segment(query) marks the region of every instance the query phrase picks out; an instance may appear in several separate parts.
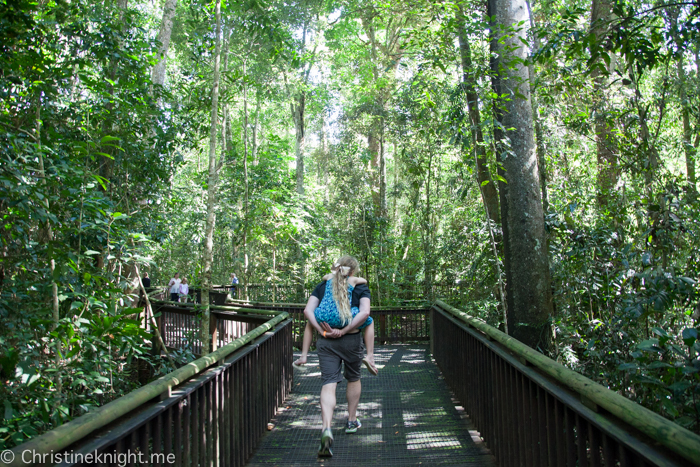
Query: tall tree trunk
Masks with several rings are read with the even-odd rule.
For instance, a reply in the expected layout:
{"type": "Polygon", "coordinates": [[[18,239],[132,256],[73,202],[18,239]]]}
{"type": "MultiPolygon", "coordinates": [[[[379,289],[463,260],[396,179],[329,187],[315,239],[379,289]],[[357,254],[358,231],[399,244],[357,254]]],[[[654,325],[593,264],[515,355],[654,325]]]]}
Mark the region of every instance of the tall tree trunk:
{"type": "Polygon", "coordinates": [[[242,131],[243,149],[244,186],[244,220],[243,243],[244,265],[244,284],[249,284],[249,279],[248,275],[249,271],[249,254],[247,240],[248,236],[249,192],[248,167],[248,112],[247,89],[247,84],[245,78],[247,71],[247,60],[243,59],[243,74],[244,78],[243,87],[243,110],[244,114],[242,131]]]}
{"type": "MultiPolygon", "coordinates": [[[[216,219],[216,196],[219,166],[216,156],[218,108],[220,73],[221,41],[221,0],[216,0],[215,8],[216,22],[212,93],[209,151],[207,206],[207,211],[203,265],[201,302],[203,310],[200,332],[202,344],[202,355],[209,354],[210,344],[210,316],[209,293],[212,283],[213,245],[213,235],[216,219]]],[[[216,342],[211,342],[212,350],[216,349],[216,342]]]]}
{"type": "Polygon", "coordinates": [[[304,163],[305,141],[305,124],[304,120],[305,104],[305,91],[300,91],[291,105],[291,109],[295,128],[296,139],[295,140],[296,168],[296,190],[299,195],[304,195],[304,163]]]}
{"type": "Polygon", "coordinates": [[[257,95],[256,107],[254,117],[254,122],[252,130],[251,151],[251,157],[252,163],[255,167],[258,163],[257,157],[258,145],[258,131],[260,110],[262,103],[262,99],[260,94],[257,95]]]}
{"type": "Polygon", "coordinates": [[[475,154],[477,181],[479,185],[487,215],[492,222],[500,224],[500,214],[498,198],[498,193],[491,177],[487,164],[485,148],[478,104],[478,96],[476,90],[476,76],[472,62],[470,45],[467,35],[462,4],[460,3],[457,17],[458,21],[457,31],[460,48],[460,54],[463,73],[463,81],[471,127],[472,143],[475,154]]]}
{"type": "MultiPolygon", "coordinates": [[[[600,57],[593,65],[591,73],[594,87],[593,94],[593,102],[595,137],[596,142],[598,171],[597,178],[598,194],[597,199],[600,207],[607,208],[609,204],[619,177],[618,161],[614,149],[614,142],[607,119],[607,101],[606,90],[608,86],[607,72],[603,72],[600,68],[606,66],[600,57]]],[[[603,49],[602,43],[606,40],[612,15],[612,2],[608,0],[593,0],[591,8],[591,29],[595,39],[595,47],[603,49]]]]}
{"type": "MultiPolygon", "coordinates": [[[[35,138],[37,146],[38,162],[39,168],[38,175],[42,186],[46,188],[46,178],[41,140],[41,128],[42,124],[41,115],[41,92],[36,98],[35,123],[35,138]]],[[[51,275],[51,302],[52,318],[51,329],[56,330],[60,322],[58,291],[58,286],[54,276],[56,265],[55,259],[52,252],[49,257],[49,271],[51,275]]],[[[54,379],[58,393],[62,392],[62,379],[60,370],[61,364],[62,345],[60,339],[56,339],[56,352],[55,357],[56,367],[59,371],[55,375],[54,379]]],[[[45,225],[40,228],[40,241],[44,241],[48,246],[54,240],[54,236],[50,222],[47,218],[45,225]]],[[[50,212],[49,194],[44,192],[43,204],[47,213],[50,212]]]]}
{"type": "Polygon", "coordinates": [[[686,88],[687,84],[686,75],[684,67],[684,54],[685,48],[683,43],[683,39],[678,33],[678,18],[680,14],[680,6],[674,6],[666,9],[671,25],[672,36],[675,42],[678,53],[677,67],[679,95],[683,129],[682,139],[686,162],[686,180],[693,192],[695,191],[696,183],[695,158],[696,149],[692,142],[692,130],[690,122],[690,107],[686,88]]]}
{"type": "Polygon", "coordinates": [[[224,148],[228,157],[232,155],[234,150],[233,145],[233,135],[231,125],[231,120],[229,114],[229,109],[227,104],[224,104],[223,107],[224,117],[225,133],[226,135],[224,148]]]}
{"type": "Polygon", "coordinates": [[[528,59],[528,50],[523,45],[527,39],[528,11],[524,0],[488,0],[488,15],[497,22],[491,24],[492,84],[497,95],[507,94],[510,98],[496,107],[496,116],[500,122],[495,131],[498,140],[497,153],[498,160],[502,165],[502,175],[508,183],[500,182],[499,188],[507,284],[508,329],[512,336],[533,348],[549,349],[551,341],[550,318],[552,314],[552,299],[547,252],[545,248],[544,222],[539,184],[539,174],[533,132],[533,119],[530,97],[528,68],[522,64],[528,59]],[[502,129],[515,129],[506,135],[502,129]],[[516,32],[509,32],[508,28],[514,28],[516,32]]]}
{"type": "MultiPolygon", "coordinates": [[[[382,190],[382,177],[381,173],[384,163],[383,159],[382,142],[384,119],[382,116],[385,110],[386,101],[382,96],[384,89],[378,90],[374,98],[375,102],[375,107],[371,112],[370,116],[371,120],[367,134],[368,146],[368,151],[370,155],[370,162],[372,171],[371,176],[371,191],[374,207],[375,217],[385,217],[385,211],[381,208],[386,205],[386,192],[382,190]]],[[[371,66],[374,85],[377,86],[380,78],[380,64],[377,51],[378,48],[376,36],[376,31],[374,26],[373,17],[362,17],[362,23],[363,27],[369,39],[370,46],[371,66]]]]}
{"type": "Polygon", "coordinates": [[[382,116],[380,125],[381,133],[380,141],[379,164],[379,184],[380,206],[380,213],[382,218],[387,218],[387,210],[386,169],[385,150],[384,127],[384,119],[382,116]]]}
{"type": "Polygon", "coordinates": [[[681,53],[678,62],[678,71],[680,83],[680,97],[682,109],[683,135],[683,146],[685,151],[686,165],[686,179],[692,190],[695,190],[696,184],[696,165],[695,161],[696,149],[692,142],[692,128],[690,122],[690,108],[687,96],[686,87],[686,77],[683,65],[683,57],[681,53]]]}
{"type": "Polygon", "coordinates": [[[433,148],[429,140],[427,149],[429,153],[427,178],[426,181],[426,208],[423,217],[423,227],[422,231],[423,236],[424,256],[424,295],[432,301],[433,269],[432,265],[431,218],[431,184],[433,156],[433,148]]]}
{"type": "MultiPolygon", "coordinates": [[[[109,80],[107,86],[107,92],[110,98],[105,107],[107,115],[103,124],[103,131],[104,135],[111,135],[114,131],[114,124],[112,115],[114,110],[114,87],[112,83],[116,81],[117,77],[118,62],[118,58],[111,58],[109,65],[109,80]]],[[[107,147],[102,151],[105,155],[100,155],[99,175],[105,179],[110,190],[111,190],[111,181],[114,169],[114,158],[115,152],[112,147],[107,147]]],[[[120,27],[123,27],[124,18],[128,4],[128,0],[117,0],[117,5],[120,27]]]]}
{"type": "Polygon", "coordinates": [[[394,164],[393,168],[394,172],[393,194],[392,213],[392,220],[395,226],[397,224],[397,207],[398,189],[398,185],[400,165],[400,158],[398,149],[395,143],[393,146],[393,156],[394,164]]]}
{"type": "MultiPolygon", "coordinates": [[[[540,187],[542,195],[543,211],[546,213],[549,207],[547,188],[547,182],[548,178],[546,165],[544,139],[543,129],[540,117],[536,92],[536,74],[533,60],[528,60],[528,69],[530,78],[529,82],[531,95],[531,101],[535,131],[536,150],[539,169],[540,181],[540,187]]],[[[527,0],[528,13],[530,20],[530,26],[531,30],[535,31],[535,21],[532,13],[531,2],[527,0]]],[[[535,50],[539,50],[540,42],[538,34],[531,34],[535,50]]]]}
{"type": "Polygon", "coordinates": [[[379,183],[380,157],[380,144],[379,129],[377,128],[375,123],[370,123],[370,127],[367,134],[368,150],[370,158],[371,175],[370,173],[371,192],[374,208],[374,213],[379,218],[381,210],[381,203],[379,183]]]}
{"type": "Polygon", "coordinates": [[[166,0],[163,10],[163,14],[160,29],[157,38],[160,43],[157,54],[157,62],[152,71],[152,83],[163,87],[166,74],[167,55],[173,27],[173,21],[177,7],[178,0],[166,0]]]}

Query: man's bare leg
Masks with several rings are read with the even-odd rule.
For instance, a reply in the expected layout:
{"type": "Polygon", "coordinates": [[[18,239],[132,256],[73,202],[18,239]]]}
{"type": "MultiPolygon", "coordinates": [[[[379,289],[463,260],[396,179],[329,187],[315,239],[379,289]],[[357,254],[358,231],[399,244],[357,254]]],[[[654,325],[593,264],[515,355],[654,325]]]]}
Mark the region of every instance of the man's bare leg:
{"type": "Polygon", "coordinates": [[[346,393],[348,405],[348,421],[357,421],[357,410],[361,394],[361,381],[359,380],[354,382],[348,382],[347,387],[346,393]]]}
{"type": "MultiPolygon", "coordinates": [[[[332,423],[333,414],[336,404],[336,391],[337,383],[330,383],[322,386],[321,394],[320,398],[322,414],[322,429],[330,428],[332,423]]],[[[357,400],[359,403],[359,391],[358,393],[357,400]]],[[[350,383],[348,385],[348,395],[349,393],[350,383]]],[[[355,410],[357,406],[357,402],[355,404],[355,410]]]]}

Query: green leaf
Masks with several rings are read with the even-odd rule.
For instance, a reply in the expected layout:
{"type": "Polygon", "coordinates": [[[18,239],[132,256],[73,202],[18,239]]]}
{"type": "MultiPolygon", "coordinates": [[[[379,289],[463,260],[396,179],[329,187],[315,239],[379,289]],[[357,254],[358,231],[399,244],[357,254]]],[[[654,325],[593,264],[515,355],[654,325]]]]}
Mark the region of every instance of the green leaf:
{"type": "Polygon", "coordinates": [[[678,411],[670,400],[667,399],[662,402],[662,404],[664,408],[668,414],[675,418],[679,415],[678,411]]]}
{"type": "Polygon", "coordinates": [[[669,364],[664,362],[656,361],[647,366],[647,368],[651,369],[664,368],[670,368],[673,367],[669,364]]]}
{"type": "Polygon", "coordinates": [[[40,376],[40,374],[38,373],[33,375],[32,375],[28,380],[26,384],[27,386],[31,386],[34,383],[39,380],[40,376]]]}
{"type": "Polygon", "coordinates": [[[13,418],[13,408],[10,402],[6,399],[5,401],[4,399],[4,418],[5,420],[9,420],[13,418]]]}
{"type": "Polygon", "coordinates": [[[108,135],[107,135],[102,138],[101,137],[100,143],[102,144],[115,141],[119,141],[120,139],[120,138],[108,135]]]}
{"type": "Polygon", "coordinates": [[[690,387],[692,387],[690,383],[686,381],[680,381],[668,386],[668,389],[675,392],[680,392],[684,391],[690,387]]]}
{"type": "Polygon", "coordinates": [[[88,255],[99,255],[100,253],[100,252],[93,250],[88,250],[83,254],[88,255]]]}
{"type": "Polygon", "coordinates": [[[697,329],[693,328],[685,328],[682,332],[682,337],[685,344],[690,347],[693,346],[698,337],[698,334],[697,329]]]}
{"type": "Polygon", "coordinates": [[[663,350],[658,347],[659,343],[659,339],[648,339],[638,344],[637,347],[640,350],[645,351],[660,352],[663,350]]]}

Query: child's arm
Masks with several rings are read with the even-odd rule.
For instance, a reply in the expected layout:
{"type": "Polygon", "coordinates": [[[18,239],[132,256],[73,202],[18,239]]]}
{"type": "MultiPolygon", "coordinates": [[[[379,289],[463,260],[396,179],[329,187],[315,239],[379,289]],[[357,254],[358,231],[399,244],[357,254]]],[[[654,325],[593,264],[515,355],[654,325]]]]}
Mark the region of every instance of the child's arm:
{"type": "Polygon", "coordinates": [[[348,279],[348,283],[353,286],[367,284],[367,280],[363,278],[359,277],[351,277],[348,279]]]}

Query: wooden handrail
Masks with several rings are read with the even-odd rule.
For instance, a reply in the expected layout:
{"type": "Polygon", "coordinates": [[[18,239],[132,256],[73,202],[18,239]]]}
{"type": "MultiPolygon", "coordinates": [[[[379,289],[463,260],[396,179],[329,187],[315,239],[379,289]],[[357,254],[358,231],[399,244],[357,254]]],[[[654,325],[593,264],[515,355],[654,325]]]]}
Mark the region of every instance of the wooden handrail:
{"type": "MultiPolygon", "coordinates": [[[[218,305],[210,305],[210,309],[214,311],[230,311],[242,313],[251,313],[274,316],[280,313],[280,311],[262,309],[246,307],[241,307],[218,305]]],[[[202,305],[191,303],[184,303],[159,300],[152,300],[152,303],[155,303],[161,306],[169,306],[183,308],[190,308],[194,309],[202,305]]]]}
{"type": "MultiPolygon", "coordinates": [[[[296,307],[305,308],[306,303],[273,302],[246,301],[245,300],[231,300],[242,305],[259,306],[285,308],[296,307]]],[[[377,311],[407,310],[424,311],[429,310],[429,306],[416,306],[412,305],[400,306],[372,306],[370,310],[377,311]]],[[[241,307],[245,309],[252,309],[254,308],[241,307]]],[[[427,300],[425,303],[428,304],[427,300]]]]}
{"type": "Polygon", "coordinates": [[[614,416],[637,429],[695,465],[700,465],[700,436],[697,435],[650,410],[566,367],[538,352],[517,340],[460,310],[437,299],[434,305],[483,333],[504,346],[518,357],[522,358],[549,376],[607,411],[614,416]]]}
{"type": "Polygon", "coordinates": [[[113,401],[52,430],[13,448],[14,461],[7,465],[19,467],[26,464],[22,461],[22,452],[31,451],[33,455],[48,455],[59,452],[88,435],[95,430],[101,428],[134,410],[143,404],[165,393],[169,393],[171,389],[205,370],[263,334],[274,328],[278,324],[289,318],[289,314],[285,312],[279,312],[275,317],[251,331],[217,350],[186,365],[164,376],[113,401]]]}

